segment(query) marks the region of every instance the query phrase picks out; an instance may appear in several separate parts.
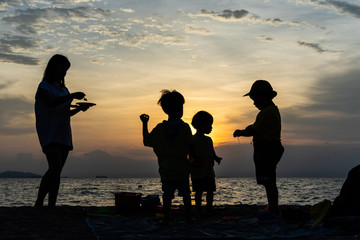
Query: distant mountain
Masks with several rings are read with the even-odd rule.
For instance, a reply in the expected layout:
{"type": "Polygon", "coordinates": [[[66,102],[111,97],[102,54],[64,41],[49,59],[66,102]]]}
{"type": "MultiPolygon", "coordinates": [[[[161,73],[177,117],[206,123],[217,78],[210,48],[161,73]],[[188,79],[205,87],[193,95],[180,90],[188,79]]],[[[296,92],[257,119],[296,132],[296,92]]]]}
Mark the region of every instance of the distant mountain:
{"type": "Polygon", "coordinates": [[[28,172],[9,171],[5,171],[5,172],[0,173],[0,178],[41,178],[42,176],[40,175],[28,172]]]}

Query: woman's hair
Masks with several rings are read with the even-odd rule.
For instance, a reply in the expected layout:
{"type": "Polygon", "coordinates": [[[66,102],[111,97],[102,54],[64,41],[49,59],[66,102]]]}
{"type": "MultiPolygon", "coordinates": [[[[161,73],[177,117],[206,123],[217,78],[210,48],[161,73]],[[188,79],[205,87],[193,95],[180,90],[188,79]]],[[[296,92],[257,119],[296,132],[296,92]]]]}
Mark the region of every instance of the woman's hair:
{"type": "MultiPolygon", "coordinates": [[[[56,81],[56,75],[55,77],[56,71],[58,66],[62,65],[68,69],[69,69],[71,65],[69,60],[65,56],[58,54],[54,54],[50,59],[44,72],[43,78],[43,82],[44,80],[51,83],[55,81],[56,81]]],[[[65,85],[64,79],[60,82],[62,86],[66,86],[65,85]]]]}
{"type": "Polygon", "coordinates": [[[205,111],[199,111],[194,115],[191,123],[194,128],[197,129],[203,125],[204,124],[211,123],[212,125],[213,121],[213,116],[209,113],[205,111]]]}

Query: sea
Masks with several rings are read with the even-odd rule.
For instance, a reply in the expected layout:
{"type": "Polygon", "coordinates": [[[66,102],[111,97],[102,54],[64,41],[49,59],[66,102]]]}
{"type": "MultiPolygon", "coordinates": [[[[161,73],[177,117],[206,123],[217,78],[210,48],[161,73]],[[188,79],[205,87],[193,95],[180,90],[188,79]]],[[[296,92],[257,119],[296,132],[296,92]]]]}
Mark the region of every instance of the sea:
{"type": "MultiPolygon", "coordinates": [[[[57,205],[78,206],[115,206],[115,193],[122,192],[126,192],[141,193],[143,198],[149,195],[158,195],[161,199],[161,183],[159,178],[62,178],[57,203],[57,205]]],[[[344,178],[278,178],[279,200],[279,204],[284,205],[313,205],[325,199],[333,201],[340,192],[341,187],[345,180],[344,178]]],[[[217,189],[214,196],[214,205],[219,206],[244,204],[255,205],[266,205],[267,201],[264,187],[256,184],[255,178],[216,178],[216,183],[217,189]]],[[[12,207],[33,206],[37,196],[38,189],[41,179],[39,178],[0,178],[0,207],[12,207]]],[[[173,205],[178,205],[182,204],[182,199],[177,196],[173,201],[173,205]]]]}

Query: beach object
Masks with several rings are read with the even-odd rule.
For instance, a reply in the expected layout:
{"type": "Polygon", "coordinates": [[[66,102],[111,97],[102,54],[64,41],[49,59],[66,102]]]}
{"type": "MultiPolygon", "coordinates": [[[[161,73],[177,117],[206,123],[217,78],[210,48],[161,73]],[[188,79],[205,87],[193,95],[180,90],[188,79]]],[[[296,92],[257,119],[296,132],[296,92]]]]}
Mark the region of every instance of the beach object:
{"type": "Polygon", "coordinates": [[[79,106],[91,107],[97,105],[95,103],[85,102],[77,102],[76,104],[79,106]]]}
{"type": "Polygon", "coordinates": [[[314,221],[311,227],[312,228],[313,228],[319,224],[324,218],[327,214],[330,209],[331,205],[331,201],[326,199],[324,199],[324,200],[312,206],[310,210],[310,215],[311,217],[314,221]]]}
{"type": "Polygon", "coordinates": [[[151,210],[155,211],[158,205],[159,207],[160,203],[160,199],[158,195],[147,195],[147,196],[141,199],[141,208],[145,210],[151,210]]]}
{"type": "Polygon", "coordinates": [[[114,194],[115,196],[115,205],[116,213],[122,214],[131,213],[137,212],[140,208],[141,198],[142,194],[140,193],[126,192],[119,192],[114,194]]]}

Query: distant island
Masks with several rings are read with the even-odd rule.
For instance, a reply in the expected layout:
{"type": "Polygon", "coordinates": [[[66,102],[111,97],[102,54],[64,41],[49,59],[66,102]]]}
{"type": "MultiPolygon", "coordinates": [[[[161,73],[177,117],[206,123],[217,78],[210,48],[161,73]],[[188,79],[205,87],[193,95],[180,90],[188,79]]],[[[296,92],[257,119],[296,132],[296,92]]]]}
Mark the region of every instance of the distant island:
{"type": "Polygon", "coordinates": [[[0,178],[40,178],[43,176],[34,173],[28,172],[11,171],[7,171],[0,173],[0,178]]]}

